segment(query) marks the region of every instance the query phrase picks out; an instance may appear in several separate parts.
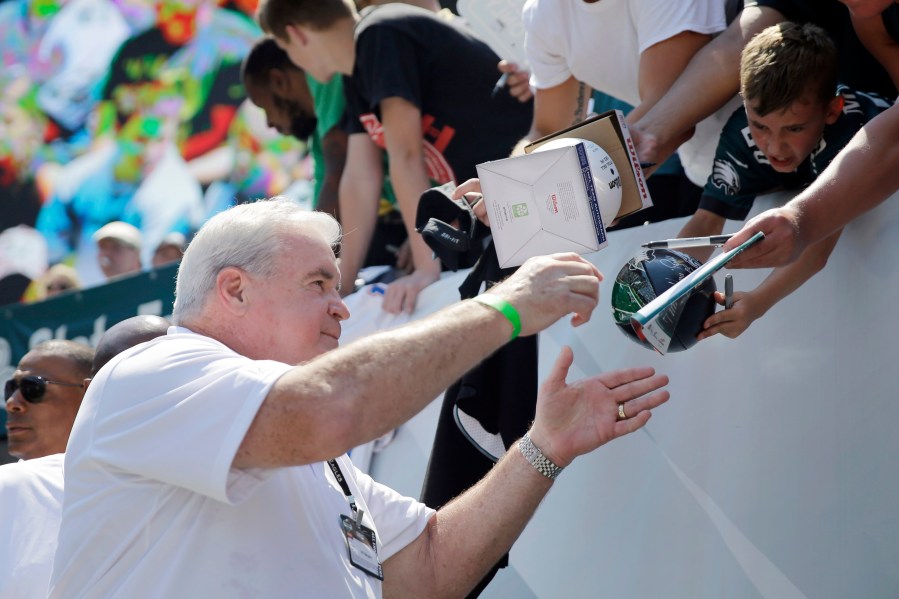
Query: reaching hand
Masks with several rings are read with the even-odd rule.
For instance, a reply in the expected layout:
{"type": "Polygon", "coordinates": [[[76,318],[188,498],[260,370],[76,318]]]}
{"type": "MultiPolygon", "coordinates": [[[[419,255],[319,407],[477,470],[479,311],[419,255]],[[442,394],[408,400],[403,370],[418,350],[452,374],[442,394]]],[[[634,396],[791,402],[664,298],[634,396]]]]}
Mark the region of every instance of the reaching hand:
{"type": "Polygon", "coordinates": [[[659,389],[668,384],[668,376],[656,375],[653,369],[648,367],[619,370],[585,378],[570,384],[566,383],[566,377],[573,360],[573,351],[568,347],[564,347],[556,361],[548,378],[543,384],[538,395],[535,422],[531,431],[531,437],[536,446],[555,464],[562,467],[567,466],[575,457],[587,453],[616,438],[635,431],[644,426],[651,416],[650,410],[669,400],[669,391],[659,389]],[[619,404],[623,407],[626,418],[619,418],[619,404]]]}
{"type": "Polygon", "coordinates": [[[640,162],[652,165],[643,169],[644,176],[648,177],[666,160],[676,151],[678,147],[693,136],[695,128],[691,128],[669,139],[658,134],[658,132],[641,120],[628,126],[629,131],[634,143],[640,162]]]}
{"type": "Polygon", "coordinates": [[[739,232],[732,237],[723,248],[725,252],[731,250],[747,240],[758,231],[762,231],[766,238],[756,243],[737,256],[728,264],[728,268],[757,268],[781,266],[790,263],[798,257],[804,249],[800,243],[797,221],[799,216],[795,210],[786,206],[766,211],[748,221],[739,232]]]}
{"type": "MultiPolygon", "coordinates": [[[[696,336],[697,340],[702,340],[717,334],[721,334],[729,338],[736,338],[746,330],[753,322],[764,314],[756,304],[751,293],[743,292],[735,292],[733,296],[734,303],[730,309],[720,310],[705,320],[703,330],[696,336]]],[[[713,297],[718,304],[724,306],[726,297],[720,292],[715,292],[713,297]]]]}
{"type": "Polygon", "coordinates": [[[517,64],[502,59],[497,66],[498,70],[503,73],[510,73],[506,82],[506,86],[510,95],[523,103],[529,101],[533,96],[533,92],[530,87],[529,81],[530,75],[529,71],[521,69],[517,64]]]}
{"type": "Polygon", "coordinates": [[[490,226],[489,219],[481,190],[480,182],[478,178],[472,178],[459,185],[454,191],[451,197],[455,200],[463,198],[471,207],[476,217],[486,226],[490,226]]]}
{"type": "Polygon", "coordinates": [[[389,313],[396,314],[403,312],[411,314],[415,307],[418,296],[422,289],[437,281],[440,277],[439,262],[434,261],[437,265],[435,271],[416,269],[411,274],[398,278],[388,285],[382,304],[382,309],[389,313]]]}
{"type": "Polygon", "coordinates": [[[599,284],[603,277],[594,265],[572,252],[530,258],[511,276],[500,284],[491,288],[490,293],[499,296],[517,309],[521,319],[522,329],[520,335],[525,336],[539,332],[567,314],[575,313],[571,321],[573,326],[578,326],[588,321],[599,300],[599,284]]]}

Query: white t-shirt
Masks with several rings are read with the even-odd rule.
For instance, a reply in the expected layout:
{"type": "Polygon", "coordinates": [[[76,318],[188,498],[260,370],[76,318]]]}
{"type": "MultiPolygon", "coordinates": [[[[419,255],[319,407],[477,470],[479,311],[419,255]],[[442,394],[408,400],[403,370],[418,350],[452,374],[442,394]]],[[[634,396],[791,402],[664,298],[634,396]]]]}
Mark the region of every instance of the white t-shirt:
{"type": "Polygon", "coordinates": [[[0,466],[0,599],[45,599],[47,592],[56,548],[63,494],[63,453],[0,466]]]}
{"type": "MultiPolygon", "coordinates": [[[[230,465],[257,411],[273,383],[291,367],[283,363],[247,359],[213,339],[173,326],[167,335],[131,349],[113,359],[94,378],[78,414],[68,446],[65,471],[66,492],[50,594],[52,598],[101,597],[381,597],[381,583],[350,564],[339,516],[352,514],[347,499],[326,464],[270,469],[233,470],[230,465]]],[[[364,516],[363,523],[377,532],[379,558],[384,561],[420,535],[434,511],[379,484],[357,471],[345,455],[336,459],[364,516]]]]}
{"type": "MultiPolygon", "coordinates": [[[[538,89],[556,87],[572,76],[599,91],[635,106],[641,103],[638,84],[640,57],[646,49],[685,31],[716,35],[726,28],[725,0],[602,0],[589,4],[581,0],[528,0],[523,10],[523,19],[526,31],[525,49],[531,66],[531,85],[538,89]]],[[[693,138],[678,150],[689,178],[697,185],[703,185],[711,172],[717,140],[724,123],[737,106],[732,102],[698,125],[693,138]]]]}

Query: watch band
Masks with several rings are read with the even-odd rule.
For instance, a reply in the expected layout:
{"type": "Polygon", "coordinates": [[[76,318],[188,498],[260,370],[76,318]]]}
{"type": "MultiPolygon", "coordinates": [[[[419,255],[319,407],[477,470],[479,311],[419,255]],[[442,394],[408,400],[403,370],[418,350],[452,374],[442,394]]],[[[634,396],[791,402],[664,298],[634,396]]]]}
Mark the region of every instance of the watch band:
{"type": "Polygon", "coordinates": [[[558,466],[548,459],[532,441],[527,433],[519,441],[518,447],[525,459],[539,472],[551,480],[555,480],[563,468],[558,466]]]}

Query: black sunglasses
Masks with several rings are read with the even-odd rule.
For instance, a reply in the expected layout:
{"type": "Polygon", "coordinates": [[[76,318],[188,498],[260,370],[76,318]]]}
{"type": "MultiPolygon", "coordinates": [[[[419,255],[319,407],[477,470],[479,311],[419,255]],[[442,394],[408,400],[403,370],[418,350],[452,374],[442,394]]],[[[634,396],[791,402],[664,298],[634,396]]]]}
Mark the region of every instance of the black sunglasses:
{"type": "Polygon", "coordinates": [[[79,384],[67,383],[49,380],[37,375],[27,375],[18,380],[12,379],[6,381],[4,389],[4,396],[7,401],[17,390],[21,390],[22,397],[30,403],[40,403],[45,393],[48,384],[53,384],[72,387],[83,387],[83,383],[79,384]]]}

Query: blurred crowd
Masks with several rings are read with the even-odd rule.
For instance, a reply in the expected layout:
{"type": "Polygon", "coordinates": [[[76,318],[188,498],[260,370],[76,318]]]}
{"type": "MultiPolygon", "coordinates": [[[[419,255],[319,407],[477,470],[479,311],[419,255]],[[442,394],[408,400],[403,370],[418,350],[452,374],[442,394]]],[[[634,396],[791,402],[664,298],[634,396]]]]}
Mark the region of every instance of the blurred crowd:
{"type": "MultiPolygon", "coordinates": [[[[109,328],[96,349],[60,339],[30,347],[5,385],[10,454],[27,461],[0,472],[6,504],[18,506],[28,485],[46,488],[46,532],[22,528],[2,538],[42,536],[32,572],[4,561],[17,583],[61,597],[93,585],[168,595],[225,579],[258,584],[260,596],[292,596],[304,584],[317,596],[380,596],[381,587],[415,596],[476,596],[486,586],[553,480],[571,460],[645,424],[650,410],[667,400],[666,379],[644,368],[593,377],[597,424],[575,417],[564,379],[574,356],[565,348],[538,402],[535,334],[568,313],[585,323],[598,301],[600,274],[587,260],[570,254],[536,258],[517,270],[500,268],[492,246],[476,166],[520,152],[523,145],[579,124],[607,105],[623,109],[656,206],[610,227],[687,216],[680,237],[720,235],[728,220],[743,221],[758,195],[784,189],[801,191],[787,206],[756,217],[724,249],[759,229],[769,235],[753,266],[777,266],[757,289],[714,298],[722,307],[694,335],[735,337],[824,266],[845,224],[896,191],[899,6],[893,0],[507,0],[526,50],[517,56],[477,27],[494,3],[456,3],[281,0],[90,0],[5,0],[0,3],[0,87],[0,303],[39,300],[182,260],[173,320],[139,317],[109,328]],[[327,463],[345,491],[321,510],[308,508],[308,496],[334,494],[321,473],[306,480],[288,467],[316,463],[383,434],[422,408],[449,385],[420,503],[379,490],[345,457],[340,462],[366,491],[352,494],[335,459],[327,463]],[[341,322],[350,316],[341,296],[354,291],[366,265],[392,266],[382,305],[385,311],[413,313],[419,293],[445,270],[473,266],[458,305],[406,333],[386,333],[361,349],[337,348],[341,322]],[[417,233],[423,194],[431,190],[473,224],[457,255],[436,256],[417,233]],[[146,527],[159,540],[105,548],[117,535],[96,533],[95,497],[117,508],[145,505],[161,525],[146,527]],[[318,570],[313,559],[263,573],[232,557],[231,546],[271,547],[271,537],[284,541],[277,555],[324,555],[329,569],[318,570]],[[254,509],[232,511],[225,479],[244,470],[263,471],[247,488],[277,474],[291,484],[268,486],[254,509]],[[148,357],[136,349],[116,361],[140,366],[102,368],[117,352],[160,335],[148,357]],[[158,497],[180,496],[199,517],[166,514],[158,497]],[[396,534],[381,566],[371,521],[396,534]],[[516,420],[466,410],[507,399],[516,420]],[[478,423],[496,452],[475,445],[458,414],[478,423]],[[300,535],[281,526],[301,508],[308,510],[309,530],[300,535]],[[530,501],[504,502],[511,481],[527,481],[516,494],[530,501]],[[119,552],[124,571],[106,571],[103,561],[119,552]],[[66,459],[67,510],[62,514],[62,451],[66,459]],[[99,455],[111,463],[109,476],[94,477],[99,455]],[[50,573],[60,517],[63,529],[52,582],[50,573]],[[293,420],[269,405],[281,401],[300,414],[293,420]],[[204,550],[202,565],[171,559],[204,550]],[[143,546],[176,548],[147,560],[143,546]],[[349,558],[320,540],[346,541],[349,558]],[[224,400],[251,408],[206,410],[224,400]],[[438,516],[450,532],[426,533],[438,516]],[[267,518],[274,504],[288,508],[284,516],[267,518]],[[849,183],[859,197],[834,192],[849,183]],[[290,442],[303,449],[282,457],[290,442]]],[[[131,530],[139,517],[101,515],[110,530],[131,530]]],[[[691,251],[696,266],[714,251],[709,243],[691,251]]]]}
{"type": "Polygon", "coordinates": [[[247,101],[239,76],[241,61],[261,32],[253,19],[255,2],[104,0],[6,0],[0,4],[0,31],[2,38],[0,161],[0,303],[38,299],[57,289],[58,265],[67,265],[66,285],[93,286],[106,280],[95,233],[110,222],[120,221],[136,227],[142,239],[125,243],[140,248],[140,263],[149,269],[157,248],[173,234],[188,238],[210,215],[234,203],[287,192],[299,201],[312,201],[304,143],[269,130],[263,113],[247,101]]]}

